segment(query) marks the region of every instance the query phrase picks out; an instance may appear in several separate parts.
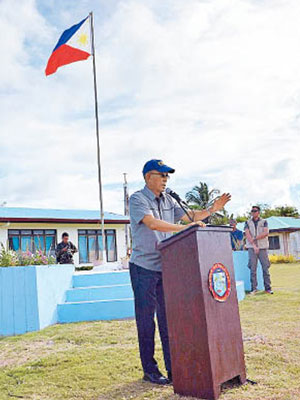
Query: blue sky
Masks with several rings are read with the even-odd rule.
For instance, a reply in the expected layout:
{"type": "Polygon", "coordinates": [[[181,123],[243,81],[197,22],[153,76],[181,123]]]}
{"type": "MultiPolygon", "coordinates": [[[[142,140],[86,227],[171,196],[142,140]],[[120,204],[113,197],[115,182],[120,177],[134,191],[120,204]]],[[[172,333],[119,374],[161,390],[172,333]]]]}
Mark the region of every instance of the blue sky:
{"type": "Polygon", "coordinates": [[[55,1],[1,0],[0,7],[1,54],[0,75],[0,194],[0,203],[6,201],[8,206],[96,209],[98,204],[95,127],[91,59],[60,68],[57,73],[46,78],[44,72],[48,58],[62,32],[85,17],[92,9],[95,17],[95,27],[101,137],[101,149],[104,191],[104,208],[108,211],[123,212],[122,193],[123,171],[128,173],[129,188],[131,193],[143,185],[141,172],[144,162],[151,158],[161,158],[177,170],[169,185],[183,195],[201,180],[233,195],[228,211],[240,214],[256,201],[273,205],[290,204],[300,208],[299,160],[300,60],[299,50],[300,36],[300,2],[295,0],[275,0],[271,2],[244,0],[166,0],[55,1]]]}

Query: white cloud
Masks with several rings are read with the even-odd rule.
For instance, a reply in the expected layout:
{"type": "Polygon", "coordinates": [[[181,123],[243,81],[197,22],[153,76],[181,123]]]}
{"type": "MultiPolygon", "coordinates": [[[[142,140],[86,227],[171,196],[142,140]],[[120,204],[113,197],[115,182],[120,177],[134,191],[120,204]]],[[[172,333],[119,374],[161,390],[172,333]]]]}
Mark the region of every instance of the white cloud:
{"type": "MultiPolygon", "coordinates": [[[[176,176],[169,184],[183,194],[201,180],[234,195],[229,210],[241,212],[252,203],[293,204],[300,208],[300,200],[294,189],[299,182],[299,152],[300,58],[298,49],[300,40],[299,2],[294,0],[266,2],[240,0],[208,1],[146,1],[130,0],[125,2],[113,2],[107,13],[101,13],[101,3],[94,7],[99,88],[102,168],[103,173],[105,210],[122,212],[122,172],[128,172],[132,190],[142,184],[141,171],[144,162],[151,157],[160,157],[176,168],[176,176]]],[[[24,0],[18,1],[19,13],[13,13],[12,1],[3,1],[0,6],[0,34],[7,39],[2,45],[6,56],[0,67],[1,108],[0,113],[2,147],[0,165],[1,196],[11,205],[57,207],[98,208],[98,199],[91,60],[63,67],[55,75],[45,78],[43,71],[48,57],[63,30],[80,20],[96,3],[92,1],[83,2],[72,11],[48,2],[46,11],[46,3],[24,0]],[[58,16],[59,27],[47,22],[50,14],[53,22],[54,5],[58,16]]]]}

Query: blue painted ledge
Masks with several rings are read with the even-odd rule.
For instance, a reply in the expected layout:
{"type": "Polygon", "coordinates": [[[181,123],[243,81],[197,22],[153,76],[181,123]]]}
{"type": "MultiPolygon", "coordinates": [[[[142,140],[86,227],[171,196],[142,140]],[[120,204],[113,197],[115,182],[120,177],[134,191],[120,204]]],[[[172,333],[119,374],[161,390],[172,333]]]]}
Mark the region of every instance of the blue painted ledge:
{"type": "Polygon", "coordinates": [[[48,265],[44,266],[8,267],[0,267],[0,336],[16,335],[32,331],[36,331],[58,322],[57,308],[57,304],[64,301],[66,290],[72,286],[72,278],[74,271],[74,265],[48,265]]]}
{"type": "MultiPolygon", "coordinates": [[[[248,267],[248,251],[234,251],[233,254],[233,260],[235,275],[235,280],[238,281],[243,281],[244,283],[244,287],[245,291],[251,291],[250,270],[248,267]]],[[[263,275],[262,268],[260,262],[258,262],[257,274],[258,286],[257,290],[264,290],[263,275]]]]}
{"type": "MultiPolygon", "coordinates": [[[[15,335],[38,330],[58,322],[69,322],[130,317],[134,315],[133,295],[128,271],[99,273],[91,273],[74,275],[74,265],[51,265],[47,266],[33,266],[0,268],[0,336],[15,335]]],[[[250,271],[248,267],[248,251],[243,251],[233,252],[233,258],[238,299],[240,302],[245,296],[244,290],[250,291],[251,287],[250,282],[250,271]]],[[[258,290],[264,290],[262,271],[259,263],[258,268],[258,290]]]]}

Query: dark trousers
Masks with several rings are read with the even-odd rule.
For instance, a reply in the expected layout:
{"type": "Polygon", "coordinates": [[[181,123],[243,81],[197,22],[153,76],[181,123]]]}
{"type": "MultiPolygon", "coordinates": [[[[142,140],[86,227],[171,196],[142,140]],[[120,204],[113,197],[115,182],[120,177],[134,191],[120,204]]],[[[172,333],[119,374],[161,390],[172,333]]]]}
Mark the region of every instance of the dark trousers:
{"type": "Polygon", "coordinates": [[[154,357],[155,345],[155,324],[154,317],[156,312],[159,330],[163,351],[166,370],[171,373],[171,365],[168,333],[165,306],[162,278],[162,273],[146,269],[129,262],[131,282],[133,289],[135,301],[135,311],[141,362],[144,372],[149,373],[158,371],[157,363],[154,357]]]}
{"type": "Polygon", "coordinates": [[[266,249],[260,249],[258,254],[256,254],[253,248],[249,248],[248,251],[248,258],[249,256],[248,267],[251,272],[251,289],[252,291],[257,289],[257,269],[258,259],[260,262],[262,267],[263,275],[265,290],[271,290],[271,283],[269,270],[270,266],[270,262],[268,256],[268,250],[266,249]]]}

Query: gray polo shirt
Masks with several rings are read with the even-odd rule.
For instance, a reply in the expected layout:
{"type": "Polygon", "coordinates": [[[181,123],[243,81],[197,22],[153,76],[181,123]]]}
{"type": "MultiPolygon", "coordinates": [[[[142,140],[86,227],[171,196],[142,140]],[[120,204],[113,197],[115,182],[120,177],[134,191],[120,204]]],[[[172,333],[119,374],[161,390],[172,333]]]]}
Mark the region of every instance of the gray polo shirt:
{"type": "Polygon", "coordinates": [[[157,250],[156,246],[158,242],[171,236],[173,234],[151,230],[145,224],[141,222],[145,215],[152,215],[155,219],[160,219],[173,224],[179,221],[185,213],[170,195],[165,193],[162,193],[161,197],[157,198],[151,190],[146,186],[141,190],[136,192],[131,196],[129,201],[131,229],[132,235],[132,245],[133,249],[130,261],[143,268],[155,271],[161,271],[162,269],[160,252],[157,250]]]}

